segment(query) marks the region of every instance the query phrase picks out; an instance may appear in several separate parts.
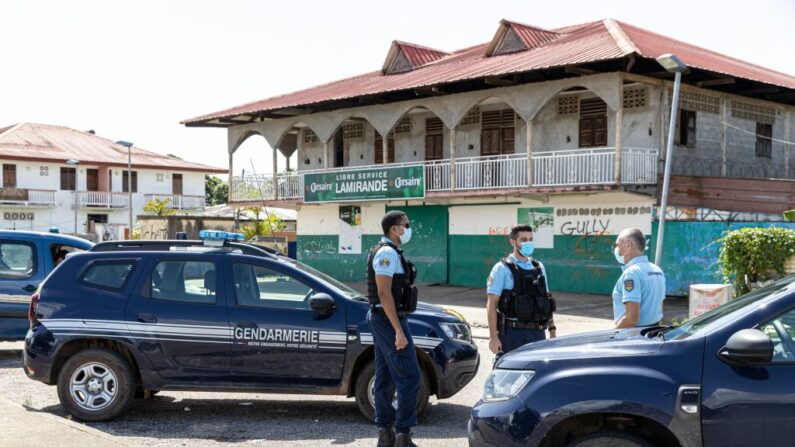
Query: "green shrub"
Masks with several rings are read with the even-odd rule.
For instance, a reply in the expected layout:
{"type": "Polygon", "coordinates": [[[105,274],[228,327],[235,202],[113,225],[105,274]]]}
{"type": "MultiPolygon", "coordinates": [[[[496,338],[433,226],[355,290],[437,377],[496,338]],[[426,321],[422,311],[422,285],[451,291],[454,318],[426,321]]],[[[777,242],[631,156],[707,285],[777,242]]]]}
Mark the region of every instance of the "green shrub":
{"type": "Polygon", "coordinates": [[[734,282],[735,297],[749,292],[747,283],[767,280],[783,275],[785,261],[790,257],[795,255],[795,230],[783,228],[769,227],[771,228],[746,228],[732,231],[717,241],[722,244],[720,251],[719,260],[725,282],[734,282]]]}

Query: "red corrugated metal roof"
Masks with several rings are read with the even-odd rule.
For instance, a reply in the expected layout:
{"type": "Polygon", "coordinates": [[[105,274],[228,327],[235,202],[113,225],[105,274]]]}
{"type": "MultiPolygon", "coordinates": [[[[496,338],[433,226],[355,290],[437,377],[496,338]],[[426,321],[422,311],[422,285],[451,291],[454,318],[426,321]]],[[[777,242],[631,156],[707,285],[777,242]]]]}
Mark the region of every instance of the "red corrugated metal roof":
{"type": "Polygon", "coordinates": [[[427,64],[435,61],[445,56],[449,55],[449,53],[442,51],[422,46],[400,41],[393,42],[398,46],[414,69],[418,68],[427,64]]]}
{"type": "MultiPolygon", "coordinates": [[[[79,160],[83,164],[96,164],[118,166],[127,166],[127,148],[116,144],[110,140],[92,134],[61,126],[30,123],[20,123],[0,130],[0,158],[7,159],[55,162],[62,163],[69,159],[79,160]]],[[[131,148],[132,167],[140,168],[165,169],[211,173],[227,173],[229,170],[181,160],[135,147],[131,148]]]]}
{"type": "Polygon", "coordinates": [[[485,51],[489,44],[484,44],[456,51],[427,65],[408,72],[385,76],[380,70],[288,94],[250,103],[183,121],[183,124],[196,123],[219,118],[313,104],[326,101],[346,99],[394,91],[412,89],[489,76],[495,76],[619,58],[634,53],[651,58],[670,52],[678,55],[684,62],[693,67],[783,87],[795,89],[795,77],[747,63],[626,24],[609,19],[552,30],[558,37],[536,48],[509,54],[487,57],[485,51]]]}
{"type": "Polygon", "coordinates": [[[503,22],[512,28],[528,48],[532,48],[539,47],[559,37],[558,33],[540,28],[512,21],[504,20],[503,22]]]}

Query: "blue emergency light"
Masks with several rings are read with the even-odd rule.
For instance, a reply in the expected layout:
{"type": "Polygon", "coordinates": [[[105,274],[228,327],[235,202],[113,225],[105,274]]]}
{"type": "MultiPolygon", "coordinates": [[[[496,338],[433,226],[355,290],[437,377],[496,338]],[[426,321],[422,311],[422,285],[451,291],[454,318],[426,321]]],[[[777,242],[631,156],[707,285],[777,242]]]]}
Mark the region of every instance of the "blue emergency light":
{"type": "Polygon", "coordinates": [[[199,232],[199,238],[203,240],[205,245],[212,246],[222,246],[225,241],[244,241],[245,237],[243,234],[223,231],[211,230],[203,230],[199,232]]]}

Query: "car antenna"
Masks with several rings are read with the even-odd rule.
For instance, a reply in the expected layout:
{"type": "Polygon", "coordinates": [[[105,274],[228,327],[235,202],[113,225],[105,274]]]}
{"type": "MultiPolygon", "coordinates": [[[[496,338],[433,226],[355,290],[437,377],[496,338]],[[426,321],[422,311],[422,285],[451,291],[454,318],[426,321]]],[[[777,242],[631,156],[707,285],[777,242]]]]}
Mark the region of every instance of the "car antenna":
{"type": "MultiPolygon", "coordinates": [[[[263,195],[262,190],[260,186],[260,181],[258,176],[252,159],[250,159],[250,163],[252,167],[252,172],[253,170],[255,180],[257,184],[257,190],[260,196],[260,199],[262,203],[262,207],[264,208],[266,216],[268,220],[268,227],[271,238],[274,237],[273,233],[273,229],[271,223],[270,214],[263,195]]],[[[259,219],[259,214],[257,217],[257,222],[259,219]]],[[[276,192],[274,189],[274,195],[276,192]]]]}

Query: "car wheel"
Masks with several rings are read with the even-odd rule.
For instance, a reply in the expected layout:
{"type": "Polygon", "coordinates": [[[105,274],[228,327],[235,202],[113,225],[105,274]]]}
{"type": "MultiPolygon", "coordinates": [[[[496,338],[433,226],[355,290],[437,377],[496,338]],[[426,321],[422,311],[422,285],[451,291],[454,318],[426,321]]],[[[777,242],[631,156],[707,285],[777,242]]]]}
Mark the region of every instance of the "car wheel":
{"type": "MultiPolygon", "coordinates": [[[[370,361],[363,368],[357,378],[355,386],[355,396],[357,404],[361,412],[369,421],[374,422],[375,418],[374,397],[373,393],[374,389],[375,369],[374,361],[370,361]]],[[[426,408],[430,395],[430,387],[427,375],[421,366],[420,369],[420,388],[418,393],[417,408],[417,415],[422,415],[426,408]]],[[[393,401],[393,406],[397,407],[396,397],[393,401]]]]}
{"type": "Polygon", "coordinates": [[[651,443],[646,440],[624,432],[616,431],[601,431],[577,439],[567,445],[567,447],[654,447],[651,443]]]}
{"type": "Polygon", "coordinates": [[[134,398],[135,388],[132,369],[124,358],[116,352],[106,349],[88,349],[76,353],[65,363],[58,376],[57,389],[59,400],[66,411],[76,419],[93,422],[110,420],[122,413],[128,408],[134,398]]]}

